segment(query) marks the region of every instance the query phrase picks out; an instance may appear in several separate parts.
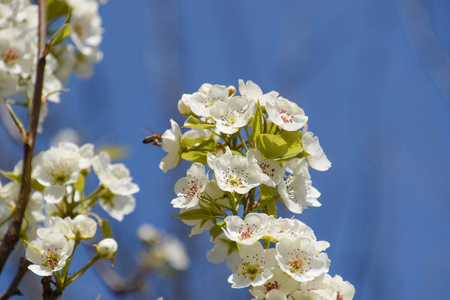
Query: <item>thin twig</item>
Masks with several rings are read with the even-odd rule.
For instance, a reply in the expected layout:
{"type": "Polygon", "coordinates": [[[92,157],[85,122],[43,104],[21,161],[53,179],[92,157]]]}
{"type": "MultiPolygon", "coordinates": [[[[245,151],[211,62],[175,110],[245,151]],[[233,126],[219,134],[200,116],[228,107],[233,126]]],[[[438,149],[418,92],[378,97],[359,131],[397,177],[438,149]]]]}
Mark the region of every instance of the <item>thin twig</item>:
{"type": "Polygon", "coordinates": [[[38,0],[39,10],[39,27],[38,58],[36,70],[36,78],[32,103],[30,110],[30,119],[27,142],[24,145],[24,150],[22,176],[18,199],[12,220],[4,239],[0,246],[0,274],[2,271],[8,258],[19,239],[21,226],[31,189],[31,162],[33,157],[35,141],[39,118],[41,103],[42,91],[44,75],[44,71],[46,62],[45,55],[47,51],[46,42],[46,0],[38,0]]]}
{"type": "Polygon", "coordinates": [[[22,293],[18,288],[18,286],[24,276],[28,270],[28,266],[31,264],[29,261],[22,257],[19,263],[19,267],[16,275],[7,290],[0,295],[0,300],[4,300],[8,299],[12,296],[17,295],[22,295],[22,293]]]}

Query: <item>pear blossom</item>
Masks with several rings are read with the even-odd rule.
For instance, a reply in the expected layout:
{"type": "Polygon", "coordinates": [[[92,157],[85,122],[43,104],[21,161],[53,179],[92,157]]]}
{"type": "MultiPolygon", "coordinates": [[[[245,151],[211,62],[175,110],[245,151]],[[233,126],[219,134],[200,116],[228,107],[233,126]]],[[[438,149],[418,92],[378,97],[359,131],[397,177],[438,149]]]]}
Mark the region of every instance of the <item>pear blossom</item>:
{"type": "Polygon", "coordinates": [[[268,176],[262,171],[255,158],[248,158],[235,154],[228,154],[228,153],[219,157],[214,160],[214,173],[218,185],[223,191],[236,192],[240,194],[246,194],[251,189],[259,185],[264,181],[266,181],[268,176]]]}
{"type": "Polygon", "coordinates": [[[107,195],[100,197],[99,202],[100,206],[113,218],[121,222],[126,214],[127,215],[134,211],[136,206],[136,202],[135,198],[131,195],[107,195]]]}
{"type": "MultiPolygon", "coordinates": [[[[181,114],[185,116],[188,116],[192,114],[192,111],[190,107],[191,103],[192,94],[183,94],[181,99],[179,100],[178,105],[178,109],[181,114]]],[[[204,83],[198,90],[197,92],[206,95],[208,94],[208,92],[212,85],[208,83],[204,83]]]]}
{"type": "Polygon", "coordinates": [[[164,132],[162,136],[162,149],[168,153],[162,160],[159,165],[159,168],[165,172],[176,167],[179,163],[181,159],[181,147],[180,143],[181,139],[181,131],[177,123],[171,119],[171,129],[164,132]]]}
{"type": "Polygon", "coordinates": [[[18,88],[18,76],[13,74],[11,74],[5,70],[1,68],[0,69],[0,108],[5,98],[11,96],[15,94],[18,88]]]}
{"type": "Polygon", "coordinates": [[[198,204],[199,200],[199,196],[204,190],[208,181],[208,177],[205,173],[205,168],[202,164],[198,163],[193,163],[189,170],[187,172],[187,176],[180,179],[176,182],[175,187],[175,193],[179,196],[171,201],[172,205],[176,208],[191,208],[198,204]]]}
{"type": "Polygon", "coordinates": [[[101,27],[102,20],[98,13],[98,3],[95,1],[81,1],[79,4],[75,5],[76,1],[71,1],[72,6],[73,8],[70,22],[72,31],[71,37],[78,50],[84,55],[88,56],[92,54],[100,44],[102,40],[102,34],[103,30],[101,27]]]}
{"type": "Polygon", "coordinates": [[[218,131],[226,134],[232,134],[237,132],[243,127],[247,125],[249,121],[253,116],[255,109],[255,102],[246,98],[242,97],[231,97],[228,101],[224,102],[220,101],[216,101],[212,106],[210,110],[210,114],[212,118],[216,121],[216,126],[218,131]]]}
{"type": "Polygon", "coordinates": [[[208,89],[204,89],[208,91],[206,93],[203,91],[194,93],[190,98],[190,108],[197,116],[204,117],[211,117],[210,111],[213,104],[219,101],[224,102],[228,101],[229,95],[229,91],[226,86],[218,85],[213,85],[208,89]]]}
{"type": "Polygon", "coordinates": [[[330,262],[326,253],[321,252],[317,253],[316,249],[313,243],[310,239],[302,237],[298,237],[293,239],[287,238],[282,238],[276,245],[277,254],[276,257],[278,264],[283,271],[291,276],[299,282],[304,282],[313,280],[317,277],[327,272],[329,268],[330,262]]]}
{"type": "Polygon", "coordinates": [[[229,216],[225,218],[226,228],[227,229],[223,229],[225,235],[229,239],[243,245],[250,245],[255,243],[261,239],[266,234],[267,230],[267,226],[271,217],[263,213],[249,213],[243,220],[238,216],[229,216]]]}
{"type": "Polygon", "coordinates": [[[314,134],[308,130],[306,125],[302,135],[302,143],[307,160],[310,167],[320,171],[324,171],[328,170],[331,166],[331,162],[329,161],[320,145],[318,137],[314,137],[314,134]]]}
{"type": "Polygon", "coordinates": [[[269,279],[273,277],[272,269],[276,266],[276,261],[274,258],[276,254],[276,250],[272,248],[270,249],[264,249],[260,243],[255,243],[251,245],[242,245],[237,254],[232,254],[227,262],[227,266],[233,273],[228,279],[228,283],[232,283],[232,288],[243,288],[250,285],[255,286],[260,286],[266,283],[269,279]]]}
{"type": "Polygon", "coordinates": [[[283,129],[287,131],[295,131],[303,127],[306,123],[309,118],[305,115],[303,110],[297,104],[286,99],[282,97],[278,97],[274,102],[270,102],[266,103],[266,108],[270,121],[279,126],[283,129]]]}
{"type": "MultiPolygon", "coordinates": [[[[96,156],[92,158],[92,166],[100,181],[101,185],[110,190],[113,194],[118,195],[127,196],[139,192],[139,188],[138,185],[132,182],[132,178],[128,169],[124,164],[119,163],[115,164],[111,164],[111,158],[107,152],[102,151],[96,156]]],[[[86,154],[83,150],[86,160],[85,162],[87,166],[89,161],[90,151],[90,147],[85,148],[86,154]]]]}
{"type": "Polygon", "coordinates": [[[273,297],[273,299],[286,299],[286,295],[287,295],[296,288],[297,288],[299,283],[294,279],[285,273],[277,266],[272,270],[273,277],[267,281],[264,285],[258,286],[253,287],[249,292],[256,298],[253,299],[269,299],[273,297]],[[278,294],[278,298],[274,296],[278,294]]]}
{"type": "Polygon", "coordinates": [[[71,217],[66,217],[64,220],[69,226],[74,234],[80,238],[83,239],[89,239],[93,238],[96,232],[97,228],[97,223],[91,218],[85,215],[78,215],[73,219],[69,218],[71,217]]]}
{"type": "Polygon", "coordinates": [[[113,257],[118,248],[117,242],[114,239],[110,238],[106,238],[99,242],[99,243],[96,247],[98,254],[102,256],[102,258],[107,259],[109,259],[113,257]]]}
{"type": "Polygon", "coordinates": [[[45,187],[44,192],[44,200],[48,203],[58,203],[64,197],[66,189],[65,186],[69,184],[75,183],[78,179],[80,171],[79,164],[80,158],[77,145],[69,143],[60,143],[58,147],[52,147],[48,150],[40,153],[33,158],[32,164],[33,168],[32,175],[39,183],[45,187]]]}
{"type": "Polygon", "coordinates": [[[31,50],[31,44],[23,37],[24,33],[22,30],[17,27],[11,27],[0,30],[0,69],[6,70],[10,73],[16,75],[20,75],[27,78],[30,74],[32,67],[34,53],[31,50]]]}
{"type": "Polygon", "coordinates": [[[56,232],[49,232],[45,235],[40,235],[37,239],[30,242],[26,250],[26,258],[33,264],[28,267],[33,273],[39,276],[51,276],[53,272],[61,270],[64,266],[68,257],[72,254],[74,244],[74,240],[67,241],[66,237],[62,233],[56,232]]]}
{"type": "Polygon", "coordinates": [[[249,80],[248,81],[244,83],[243,79],[239,79],[239,91],[242,96],[255,101],[256,102],[260,101],[259,102],[262,107],[266,107],[266,103],[271,103],[275,101],[279,94],[275,91],[272,91],[266,94],[264,94],[259,86],[253,82],[249,80]]]}
{"type": "Polygon", "coordinates": [[[247,153],[247,158],[255,157],[255,158],[263,173],[267,175],[267,178],[261,183],[268,186],[275,187],[280,183],[284,173],[284,171],[280,164],[274,160],[270,159],[264,160],[263,156],[258,149],[252,148],[247,153]]]}
{"type": "Polygon", "coordinates": [[[349,300],[353,299],[355,292],[355,288],[347,281],[344,282],[342,278],[338,275],[332,277],[328,274],[323,274],[314,280],[307,282],[302,282],[298,290],[294,291],[292,294],[295,299],[319,299],[342,300],[349,300]]]}
{"type": "Polygon", "coordinates": [[[224,233],[220,233],[214,240],[211,236],[210,241],[211,242],[215,243],[212,249],[208,250],[206,256],[208,261],[215,264],[220,263],[226,260],[229,255],[233,252],[237,250],[237,246],[235,242],[230,240],[226,237],[224,233]]]}
{"type": "Polygon", "coordinates": [[[290,174],[279,183],[278,191],[286,206],[289,210],[295,213],[300,213],[309,206],[318,207],[322,205],[317,200],[321,193],[315,189],[312,185],[310,174],[309,174],[307,161],[303,158],[300,159],[294,159],[284,164],[285,170],[293,174],[290,174]]]}

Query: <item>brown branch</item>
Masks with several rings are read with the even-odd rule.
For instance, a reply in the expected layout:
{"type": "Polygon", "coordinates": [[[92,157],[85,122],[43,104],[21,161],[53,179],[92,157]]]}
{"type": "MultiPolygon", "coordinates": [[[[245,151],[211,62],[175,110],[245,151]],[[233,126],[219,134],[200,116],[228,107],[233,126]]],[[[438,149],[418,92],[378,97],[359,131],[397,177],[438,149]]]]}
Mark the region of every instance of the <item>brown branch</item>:
{"type": "Polygon", "coordinates": [[[4,300],[8,299],[12,296],[17,295],[22,295],[22,293],[18,288],[18,286],[23,277],[28,270],[28,266],[31,264],[29,261],[22,257],[19,263],[19,267],[16,275],[7,290],[0,295],[0,300],[4,300]]]}
{"type": "Polygon", "coordinates": [[[36,78],[32,103],[30,110],[30,120],[27,141],[24,145],[24,150],[22,176],[18,199],[11,223],[5,236],[3,241],[0,246],[0,273],[1,273],[9,256],[13,250],[19,239],[21,226],[31,189],[31,162],[33,157],[35,141],[39,118],[41,103],[42,91],[44,75],[44,71],[46,62],[45,56],[46,52],[46,0],[38,0],[39,10],[39,29],[38,58],[36,70],[36,78]]]}
{"type": "Polygon", "coordinates": [[[53,300],[57,299],[61,297],[62,293],[56,290],[52,290],[51,283],[51,276],[45,276],[47,277],[43,277],[41,281],[43,288],[42,297],[43,295],[43,300],[53,300]]]}

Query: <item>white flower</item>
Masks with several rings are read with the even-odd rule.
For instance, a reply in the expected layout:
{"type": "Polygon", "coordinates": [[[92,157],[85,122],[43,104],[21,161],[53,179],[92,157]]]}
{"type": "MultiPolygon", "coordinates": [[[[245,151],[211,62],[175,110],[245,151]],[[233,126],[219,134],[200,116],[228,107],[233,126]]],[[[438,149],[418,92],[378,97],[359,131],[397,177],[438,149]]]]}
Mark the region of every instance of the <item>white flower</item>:
{"type": "Polygon", "coordinates": [[[328,272],[330,261],[326,253],[317,253],[316,249],[313,242],[310,239],[302,237],[298,237],[294,239],[282,238],[276,245],[277,254],[276,259],[281,269],[299,282],[303,282],[310,281],[323,274],[328,272]]]}
{"type": "Polygon", "coordinates": [[[214,173],[218,185],[222,190],[231,192],[234,191],[240,194],[246,194],[251,189],[259,185],[264,181],[267,180],[267,175],[263,173],[255,158],[248,158],[237,155],[226,153],[214,160],[214,173]]]}
{"type": "Polygon", "coordinates": [[[148,244],[152,244],[156,243],[161,239],[161,235],[159,231],[153,226],[150,224],[143,224],[139,226],[137,233],[138,236],[141,241],[148,244]]]}
{"type": "MultiPolygon", "coordinates": [[[[113,194],[118,195],[127,196],[139,192],[139,188],[138,185],[132,182],[132,178],[128,169],[124,164],[119,163],[115,164],[110,164],[111,160],[108,153],[102,151],[96,156],[92,160],[92,166],[100,181],[101,185],[109,189],[113,194]]],[[[86,146],[87,147],[82,149],[87,151],[85,153],[83,150],[86,160],[86,166],[89,160],[89,156],[90,147],[86,146]]]]}
{"type": "Polygon", "coordinates": [[[249,213],[244,220],[237,216],[229,216],[225,218],[226,225],[226,229],[223,229],[225,235],[231,240],[243,245],[249,245],[253,244],[257,242],[265,235],[267,231],[267,227],[269,220],[269,216],[263,213],[249,213]]]}
{"type": "Polygon", "coordinates": [[[164,157],[160,163],[159,168],[165,172],[176,167],[179,163],[181,159],[181,148],[180,144],[181,136],[181,131],[177,123],[171,119],[171,129],[164,132],[162,136],[162,146],[163,150],[167,152],[167,156],[164,157]]]}
{"type": "Polygon", "coordinates": [[[266,94],[263,94],[262,91],[259,86],[251,81],[250,80],[245,83],[242,79],[239,79],[239,91],[241,95],[256,102],[260,101],[259,102],[262,107],[266,106],[266,103],[271,103],[275,101],[279,94],[277,92],[273,91],[270,92],[266,94]]]}
{"type": "Polygon", "coordinates": [[[355,288],[350,283],[346,281],[344,282],[340,276],[336,274],[333,278],[328,274],[324,274],[314,280],[308,282],[304,282],[300,284],[300,288],[293,293],[294,299],[301,299],[338,300],[349,300],[353,299],[355,292],[355,288]]]}
{"type": "Polygon", "coordinates": [[[193,112],[197,115],[201,117],[210,117],[210,110],[214,103],[219,101],[226,102],[228,99],[229,92],[227,87],[219,85],[213,85],[207,90],[206,94],[204,91],[193,93],[190,99],[190,107],[193,112]]]}
{"type": "Polygon", "coordinates": [[[134,197],[130,195],[114,195],[110,197],[109,196],[105,196],[99,199],[99,203],[102,208],[113,218],[121,222],[126,214],[127,215],[134,211],[136,205],[136,201],[134,197]]]}
{"type": "Polygon", "coordinates": [[[58,203],[64,197],[66,190],[65,186],[74,183],[78,180],[80,170],[79,165],[80,158],[77,145],[69,143],[60,143],[58,147],[53,147],[46,151],[39,154],[33,158],[33,176],[39,183],[45,187],[44,192],[44,198],[47,203],[58,203]]]}
{"type": "Polygon", "coordinates": [[[279,96],[274,102],[270,102],[266,103],[266,108],[270,121],[279,126],[283,129],[287,131],[295,131],[299,129],[305,125],[308,119],[305,115],[303,110],[297,104],[279,96]]]}
{"type": "Polygon", "coordinates": [[[84,215],[78,215],[73,219],[69,218],[71,217],[67,217],[63,220],[67,223],[68,223],[73,233],[78,236],[82,239],[89,239],[93,238],[96,232],[97,228],[97,223],[92,219],[84,215]]]}
{"type": "Polygon", "coordinates": [[[71,37],[78,50],[84,55],[89,56],[95,51],[101,42],[103,29],[101,27],[101,19],[98,13],[98,3],[95,1],[83,1],[81,5],[73,5],[73,8],[70,22],[72,31],[71,37]]]}
{"type": "Polygon", "coordinates": [[[321,171],[327,171],[331,166],[331,162],[329,161],[320,145],[318,137],[314,137],[313,133],[308,131],[306,125],[302,135],[302,143],[307,161],[311,168],[321,171]]]}
{"type": "Polygon", "coordinates": [[[7,70],[10,74],[20,75],[23,77],[28,77],[32,69],[32,65],[34,52],[31,48],[32,44],[24,37],[25,32],[24,32],[17,27],[12,27],[0,30],[0,69],[7,70]]]}
{"type": "Polygon", "coordinates": [[[117,250],[118,246],[116,241],[114,239],[110,238],[106,238],[101,241],[100,242],[96,247],[97,251],[102,257],[102,258],[107,259],[112,258],[117,250]]]}
{"type": "Polygon", "coordinates": [[[276,252],[274,248],[265,250],[260,243],[255,243],[251,245],[242,245],[239,250],[238,255],[231,255],[227,263],[227,267],[234,273],[228,278],[228,282],[232,284],[232,288],[243,288],[250,285],[255,286],[261,286],[270,279],[273,275],[271,271],[276,265],[276,260],[274,259],[276,252]]]}
{"type": "Polygon", "coordinates": [[[67,241],[64,235],[58,232],[49,232],[48,234],[30,242],[26,250],[26,256],[29,261],[34,263],[28,267],[31,271],[40,276],[51,276],[53,272],[61,270],[64,266],[68,257],[72,254],[74,242],[73,240],[67,241]]]}
{"type": "Polygon", "coordinates": [[[267,281],[264,285],[260,286],[253,287],[249,292],[257,299],[272,299],[270,296],[274,297],[273,299],[286,299],[286,296],[298,286],[298,282],[294,279],[285,273],[277,266],[272,270],[273,277],[267,281]],[[271,295],[278,293],[274,291],[277,291],[281,298],[277,298],[271,295]]]}
{"type": "Polygon", "coordinates": [[[205,173],[205,168],[202,164],[198,163],[193,163],[191,167],[187,170],[187,176],[179,179],[176,183],[174,188],[175,192],[178,197],[172,200],[171,204],[176,208],[191,208],[198,204],[199,200],[199,196],[204,190],[208,181],[208,177],[205,173]]]}
{"type": "Polygon", "coordinates": [[[18,86],[18,76],[13,74],[8,73],[8,72],[1,68],[0,69],[0,108],[4,100],[4,98],[14,95],[16,93],[18,86]]]}
{"type": "Polygon", "coordinates": [[[237,132],[243,127],[247,125],[249,121],[253,116],[255,109],[255,102],[246,98],[242,97],[231,97],[227,102],[217,101],[215,102],[210,110],[210,115],[216,122],[217,131],[227,134],[232,134],[237,132]]]}
{"type": "Polygon", "coordinates": [[[189,257],[187,256],[186,251],[184,246],[177,238],[167,235],[166,235],[161,246],[162,248],[161,250],[164,255],[167,262],[173,269],[178,270],[185,270],[189,267],[190,263],[189,257]]]}
{"type": "Polygon", "coordinates": [[[284,202],[283,202],[289,210],[295,213],[300,213],[309,206],[318,207],[322,205],[316,200],[321,194],[313,187],[308,170],[308,165],[305,159],[294,159],[285,163],[284,166],[285,170],[294,174],[290,174],[284,179],[281,182],[278,186],[278,191],[284,202]]]}
{"type": "MultiPolygon", "coordinates": [[[[179,100],[178,105],[178,109],[181,114],[185,116],[188,116],[192,114],[192,111],[190,107],[191,103],[192,94],[183,94],[181,99],[179,100]]],[[[208,94],[208,92],[212,85],[208,83],[204,83],[198,90],[198,93],[202,93],[206,95],[208,94]]]]}
{"type": "Polygon", "coordinates": [[[103,56],[103,53],[97,48],[91,48],[91,54],[89,55],[82,54],[81,52],[77,52],[76,61],[73,67],[76,75],[78,76],[76,77],[82,78],[82,79],[91,77],[93,73],[93,64],[102,60],[103,56]]]}
{"type": "Polygon", "coordinates": [[[213,240],[212,236],[209,241],[214,243],[214,244],[213,248],[207,251],[207,255],[206,256],[208,261],[215,264],[220,263],[226,260],[229,255],[234,251],[237,250],[236,243],[234,242],[230,242],[230,240],[226,237],[224,233],[222,233],[213,240]]]}
{"type": "Polygon", "coordinates": [[[268,186],[275,187],[279,184],[283,176],[284,172],[283,168],[281,167],[279,163],[274,160],[270,159],[264,160],[263,156],[258,149],[252,148],[247,153],[248,158],[254,157],[255,158],[263,173],[267,175],[267,178],[261,183],[268,186]]]}

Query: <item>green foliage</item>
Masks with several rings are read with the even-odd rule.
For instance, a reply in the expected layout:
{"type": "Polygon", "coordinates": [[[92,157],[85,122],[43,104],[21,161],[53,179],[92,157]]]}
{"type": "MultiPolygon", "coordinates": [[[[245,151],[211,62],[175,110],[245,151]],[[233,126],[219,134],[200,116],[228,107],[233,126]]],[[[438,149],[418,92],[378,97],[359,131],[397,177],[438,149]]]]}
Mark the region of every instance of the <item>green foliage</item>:
{"type": "Polygon", "coordinates": [[[277,135],[271,134],[260,134],[256,139],[256,146],[261,152],[265,159],[272,159],[279,158],[285,155],[288,151],[289,147],[285,140],[281,137],[277,135]]]}
{"type": "Polygon", "coordinates": [[[208,129],[212,129],[216,127],[215,124],[211,123],[207,123],[202,121],[198,118],[193,116],[190,116],[186,121],[183,126],[187,128],[191,128],[208,129]]]}

